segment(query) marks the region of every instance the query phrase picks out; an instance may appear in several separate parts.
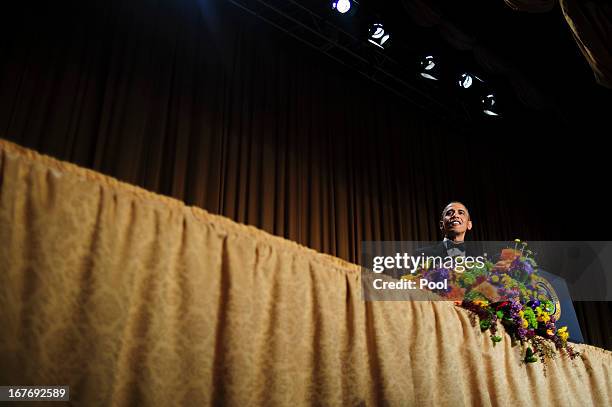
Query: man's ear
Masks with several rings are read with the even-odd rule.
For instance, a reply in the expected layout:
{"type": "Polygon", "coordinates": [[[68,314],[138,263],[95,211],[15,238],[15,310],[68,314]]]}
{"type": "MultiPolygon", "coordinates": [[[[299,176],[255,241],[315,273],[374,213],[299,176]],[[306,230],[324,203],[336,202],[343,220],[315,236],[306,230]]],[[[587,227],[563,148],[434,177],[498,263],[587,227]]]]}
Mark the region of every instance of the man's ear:
{"type": "Polygon", "coordinates": [[[439,223],[439,229],[442,231],[444,231],[444,224],[443,220],[440,220],[439,223]]]}
{"type": "Polygon", "coordinates": [[[471,220],[467,222],[467,230],[471,230],[472,228],[472,222],[471,220]]]}

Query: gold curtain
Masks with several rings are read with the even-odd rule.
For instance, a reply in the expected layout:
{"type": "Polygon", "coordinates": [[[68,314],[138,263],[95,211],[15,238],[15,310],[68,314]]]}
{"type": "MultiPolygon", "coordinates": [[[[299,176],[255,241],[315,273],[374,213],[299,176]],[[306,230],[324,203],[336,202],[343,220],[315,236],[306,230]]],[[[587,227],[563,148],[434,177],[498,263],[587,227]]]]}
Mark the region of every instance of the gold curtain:
{"type": "Polygon", "coordinates": [[[598,2],[592,1],[560,0],[561,9],[580,50],[592,69],[596,80],[599,84],[612,89],[612,3],[600,1],[598,2]]]}
{"type": "MultiPolygon", "coordinates": [[[[597,83],[608,88],[612,88],[612,3],[606,1],[596,0],[558,0],[564,17],[571,30],[577,45],[593,71],[597,83]]],[[[515,10],[527,12],[549,12],[555,4],[556,0],[503,0],[507,5],[515,10]]]]}
{"type": "Polygon", "coordinates": [[[0,381],[0,385],[69,384],[72,403],[76,405],[306,405],[379,405],[609,405],[612,397],[612,353],[590,346],[577,346],[584,356],[583,360],[554,359],[545,376],[540,364],[522,365],[520,349],[512,347],[508,335],[496,347],[470,323],[469,313],[446,302],[363,302],[360,296],[360,274],[357,266],[169,198],[157,195],[89,170],[65,163],[0,140],[0,381]]]}

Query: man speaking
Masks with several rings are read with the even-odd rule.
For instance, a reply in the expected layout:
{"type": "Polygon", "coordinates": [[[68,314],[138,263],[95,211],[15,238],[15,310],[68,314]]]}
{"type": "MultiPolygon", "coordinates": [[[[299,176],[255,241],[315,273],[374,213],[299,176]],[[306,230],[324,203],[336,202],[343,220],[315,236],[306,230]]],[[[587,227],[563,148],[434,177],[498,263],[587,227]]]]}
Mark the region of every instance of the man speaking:
{"type": "Polygon", "coordinates": [[[439,224],[444,237],[442,243],[420,250],[427,256],[437,256],[444,257],[448,256],[453,257],[466,255],[464,240],[467,232],[472,229],[472,222],[468,210],[464,204],[457,201],[453,201],[446,205],[442,212],[439,224]]]}

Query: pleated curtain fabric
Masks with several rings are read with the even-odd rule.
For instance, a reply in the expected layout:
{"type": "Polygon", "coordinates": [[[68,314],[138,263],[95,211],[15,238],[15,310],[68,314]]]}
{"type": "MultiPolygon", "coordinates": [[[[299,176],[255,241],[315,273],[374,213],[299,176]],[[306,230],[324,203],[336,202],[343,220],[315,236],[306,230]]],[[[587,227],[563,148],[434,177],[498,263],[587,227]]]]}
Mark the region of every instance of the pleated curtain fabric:
{"type": "Polygon", "coordinates": [[[4,282],[0,286],[0,381],[3,385],[68,384],[73,405],[155,406],[162,405],[401,405],[438,406],[477,405],[610,405],[612,394],[612,353],[585,344],[576,347],[584,356],[573,361],[561,356],[549,362],[545,375],[541,364],[522,364],[523,353],[506,334],[496,346],[470,320],[468,312],[444,301],[365,302],[360,298],[360,267],[250,227],[76,166],[46,157],[4,141],[0,141],[0,273],[4,282]]]}

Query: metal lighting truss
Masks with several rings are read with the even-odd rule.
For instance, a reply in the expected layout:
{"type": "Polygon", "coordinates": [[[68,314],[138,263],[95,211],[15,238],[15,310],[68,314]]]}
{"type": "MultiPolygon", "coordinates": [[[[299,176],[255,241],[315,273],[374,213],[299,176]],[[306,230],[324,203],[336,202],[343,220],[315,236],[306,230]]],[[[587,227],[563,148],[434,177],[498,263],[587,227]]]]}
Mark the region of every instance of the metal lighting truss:
{"type": "Polygon", "coordinates": [[[257,17],[303,43],[319,51],[338,62],[357,71],[357,72],[416,106],[429,111],[435,111],[444,118],[455,119],[465,117],[461,107],[456,105],[452,107],[446,102],[432,96],[423,84],[417,83],[416,76],[414,70],[400,64],[382,50],[368,44],[365,38],[359,38],[336,25],[314,11],[292,0],[228,0],[234,5],[257,17]]]}

